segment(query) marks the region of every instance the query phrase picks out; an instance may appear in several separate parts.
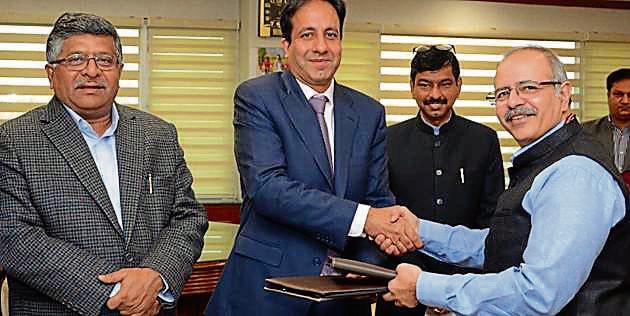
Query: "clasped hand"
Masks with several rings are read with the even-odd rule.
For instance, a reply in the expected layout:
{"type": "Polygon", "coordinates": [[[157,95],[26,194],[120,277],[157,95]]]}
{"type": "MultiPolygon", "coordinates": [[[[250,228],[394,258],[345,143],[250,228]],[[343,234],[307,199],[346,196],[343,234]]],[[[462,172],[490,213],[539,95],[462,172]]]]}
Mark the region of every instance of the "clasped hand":
{"type": "Polygon", "coordinates": [[[367,235],[374,239],[380,249],[388,254],[397,256],[421,248],[423,245],[418,235],[419,219],[404,206],[393,206],[382,208],[370,208],[368,214],[364,230],[367,235]]]}
{"type": "Polygon", "coordinates": [[[158,293],[163,287],[163,283],[159,273],[153,269],[147,268],[125,268],[106,275],[102,275],[98,277],[101,282],[111,284],[120,283],[120,289],[115,295],[109,298],[106,305],[111,310],[118,310],[121,315],[131,315],[135,316],[146,315],[157,315],[160,310],[160,305],[157,299],[158,293]]]}

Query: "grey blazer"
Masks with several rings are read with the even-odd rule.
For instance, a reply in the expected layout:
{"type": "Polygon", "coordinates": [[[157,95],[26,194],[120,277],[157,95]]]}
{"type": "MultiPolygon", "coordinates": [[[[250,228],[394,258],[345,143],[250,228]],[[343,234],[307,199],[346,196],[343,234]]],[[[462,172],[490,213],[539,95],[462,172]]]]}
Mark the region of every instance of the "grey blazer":
{"type": "MultiPolygon", "coordinates": [[[[584,131],[590,134],[603,145],[607,153],[610,154],[614,162],[614,158],[613,131],[613,127],[612,123],[608,119],[608,115],[599,119],[594,120],[586,122],[582,124],[584,131]]],[[[622,172],[630,171],[630,145],[626,149],[625,158],[622,172]]]]}
{"type": "Polygon", "coordinates": [[[150,114],[117,104],[119,123],[116,133],[116,146],[124,230],[119,227],[113,208],[92,156],[78,128],[57,98],[53,98],[50,102],[0,126],[0,264],[6,268],[10,289],[10,315],[89,315],[114,314],[104,306],[113,286],[101,283],[96,276],[127,267],[149,267],[159,272],[177,298],[203,246],[203,235],[207,228],[207,217],[204,209],[196,200],[191,188],[192,178],[177,140],[175,127],[150,114]],[[149,192],[149,174],[152,178],[152,192],[149,192]]]}

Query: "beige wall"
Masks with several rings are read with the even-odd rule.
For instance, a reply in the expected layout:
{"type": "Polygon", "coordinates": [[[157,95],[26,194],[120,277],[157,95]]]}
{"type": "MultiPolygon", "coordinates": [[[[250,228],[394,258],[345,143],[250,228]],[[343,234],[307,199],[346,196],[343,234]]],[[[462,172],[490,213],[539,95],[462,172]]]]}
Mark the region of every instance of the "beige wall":
{"type": "Polygon", "coordinates": [[[204,19],[215,19],[219,18],[234,19],[238,18],[238,0],[121,0],[110,0],[106,1],[96,0],[0,0],[0,15],[14,14],[45,15],[57,16],[66,11],[83,11],[105,16],[151,16],[155,17],[159,16],[179,18],[204,19]]]}
{"type": "MultiPolygon", "coordinates": [[[[378,26],[385,26],[389,29],[395,25],[421,33],[426,32],[456,34],[467,32],[497,32],[502,33],[527,30],[545,32],[585,32],[630,33],[630,10],[622,10],[526,5],[469,1],[441,0],[346,0],[348,8],[348,23],[371,23],[378,26]]],[[[33,0],[1,0],[0,15],[10,15],[19,14],[56,16],[65,11],[87,11],[106,16],[157,16],[198,19],[238,19],[240,14],[243,23],[249,23],[255,26],[258,0],[112,0],[108,1],[96,0],[57,0],[53,1],[33,0]],[[249,11],[255,14],[249,16],[243,11],[249,11]]]]}
{"type": "Polygon", "coordinates": [[[467,32],[497,33],[503,35],[514,31],[521,32],[525,30],[536,32],[594,32],[623,33],[630,34],[630,10],[620,10],[513,4],[481,2],[477,1],[431,0],[397,0],[393,1],[373,0],[348,0],[348,22],[369,22],[379,25],[387,25],[398,24],[404,29],[411,28],[417,33],[429,32],[451,34],[455,35],[467,32]]]}

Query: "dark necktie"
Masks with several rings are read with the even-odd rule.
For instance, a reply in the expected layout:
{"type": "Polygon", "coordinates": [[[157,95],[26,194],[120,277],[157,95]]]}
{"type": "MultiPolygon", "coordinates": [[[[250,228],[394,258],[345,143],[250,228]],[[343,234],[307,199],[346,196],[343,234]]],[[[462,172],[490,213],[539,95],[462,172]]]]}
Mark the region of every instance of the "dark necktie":
{"type": "MultiPolygon", "coordinates": [[[[315,95],[310,98],[309,102],[313,108],[316,114],[320,129],[324,142],[331,172],[331,176],[334,176],[331,149],[327,126],[325,119],[324,114],[325,105],[328,100],[327,96],[321,95],[315,95]]],[[[340,275],[329,264],[327,259],[325,258],[321,273],[321,275],[340,275]]],[[[327,249],[327,256],[331,256],[335,257],[338,256],[338,253],[331,249],[327,249]]]]}
{"type": "Polygon", "coordinates": [[[309,102],[315,111],[320,128],[320,129],[324,142],[329,163],[331,174],[331,176],[334,176],[333,164],[330,142],[328,135],[328,130],[324,115],[325,104],[328,100],[327,96],[321,95],[315,95],[310,98],[309,102]]]}

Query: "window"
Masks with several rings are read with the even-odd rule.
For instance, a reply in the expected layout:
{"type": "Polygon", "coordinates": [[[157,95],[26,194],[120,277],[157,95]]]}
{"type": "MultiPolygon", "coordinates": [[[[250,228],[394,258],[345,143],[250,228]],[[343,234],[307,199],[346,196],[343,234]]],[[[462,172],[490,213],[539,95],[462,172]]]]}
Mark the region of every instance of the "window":
{"type": "Polygon", "coordinates": [[[380,60],[379,56],[380,42],[378,33],[358,32],[351,32],[345,31],[343,37],[343,55],[339,69],[335,76],[335,80],[354,89],[358,90],[378,100],[380,91],[379,88],[379,68],[380,60]]]}
{"type": "Polygon", "coordinates": [[[168,28],[157,27],[149,29],[149,98],[147,110],[176,125],[178,130],[180,142],[185,152],[187,163],[194,177],[193,187],[198,197],[204,199],[220,199],[236,200],[238,191],[233,152],[233,130],[232,126],[233,104],[233,95],[236,84],[237,64],[236,34],[235,30],[168,28]]]}

